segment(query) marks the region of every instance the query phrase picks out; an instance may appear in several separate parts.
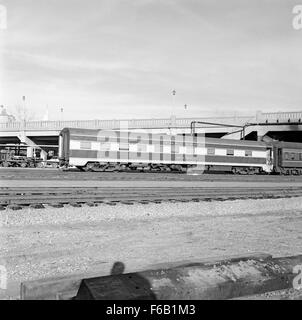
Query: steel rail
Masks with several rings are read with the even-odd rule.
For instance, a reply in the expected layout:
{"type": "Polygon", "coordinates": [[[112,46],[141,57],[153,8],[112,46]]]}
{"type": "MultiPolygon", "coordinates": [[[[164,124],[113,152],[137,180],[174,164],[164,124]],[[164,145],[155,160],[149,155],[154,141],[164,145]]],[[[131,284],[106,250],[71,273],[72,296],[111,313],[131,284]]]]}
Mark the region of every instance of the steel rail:
{"type": "Polygon", "coordinates": [[[87,203],[117,202],[166,201],[205,201],[245,199],[251,198],[255,199],[272,198],[281,198],[302,196],[302,187],[294,187],[286,189],[280,187],[262,188],[211,188],[141,188],[92,188],[47,188],[33,189],[11,188],[0,189],[0,206],[19,205],[26,206],[36,204],[72,204],[76,203],[80,204],[87,203]]]}

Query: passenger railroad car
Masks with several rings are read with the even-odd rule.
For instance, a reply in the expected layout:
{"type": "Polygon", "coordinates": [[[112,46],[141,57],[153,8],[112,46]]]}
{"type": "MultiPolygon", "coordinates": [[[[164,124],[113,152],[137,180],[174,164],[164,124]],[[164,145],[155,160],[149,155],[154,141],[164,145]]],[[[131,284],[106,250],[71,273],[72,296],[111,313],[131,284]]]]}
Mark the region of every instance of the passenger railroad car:
{"type": "Polygon", "coordinates": [[[185,171],[189,168],[197,165],[204,167],[204,170],[220,170],[238,173],[250,173],[269,172],[273,171],[272,160],[272,147],[262,142],[219,139],[179,135],[175,136],[162,134],[155,134],[142,132],[82,129],[65,128],[61,131],[59,141],[59,156],[61,165],[72,165],[84,170],[104,171],[109,170],[132,170],[185,171]]]}

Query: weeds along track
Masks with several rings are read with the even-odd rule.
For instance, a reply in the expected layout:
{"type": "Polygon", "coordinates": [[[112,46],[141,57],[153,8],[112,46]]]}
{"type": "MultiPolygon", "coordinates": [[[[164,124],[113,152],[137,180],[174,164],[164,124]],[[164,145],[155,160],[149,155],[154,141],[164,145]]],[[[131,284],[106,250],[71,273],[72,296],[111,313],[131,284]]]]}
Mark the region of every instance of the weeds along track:
{"type": "Polygon", "coordinates": [[[125,204],[144,203],[152,202],[159,203],[165,201],[178,201],[182,202],[193,201],[218,201],[244,199],[288,198],[302,196],[302,187],[294,186],[289,188],[279,187],[259,187],[255,188],[247,187],[246,188],[238,187],[220,188],[222,187],[126,187],[77,187],[0,187],[0,203],[1,209],[9,208],[14,209],[19,209],[26,206],[45,205],[59,205],[70,204],[75,206],[85,204],[93,206],[99,203],[106,203],[112,205],[120,202],[125,204]]]}

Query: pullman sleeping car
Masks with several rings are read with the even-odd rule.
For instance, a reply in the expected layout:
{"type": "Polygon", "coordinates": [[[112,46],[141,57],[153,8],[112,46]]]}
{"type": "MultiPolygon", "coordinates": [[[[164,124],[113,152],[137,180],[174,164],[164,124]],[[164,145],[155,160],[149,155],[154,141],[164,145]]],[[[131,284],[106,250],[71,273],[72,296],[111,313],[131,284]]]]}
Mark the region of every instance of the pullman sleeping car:
{"type": "Polygon", "coordinates": [[[179,135],[175,136],[162,134],[155,134],[139,132],[125,132],[121,131],[65,128],[61,132],[59,138],[59,152],[60,166],[74,166],[82,170],[104,171],[123,170],[166,171],[180,171],[185,172],[189,167],[203,166],[205,171],[217,170],[242,174],[269,173],[273,172],[273,146],[263,142],[242,140],[232,140],[179,135]]]}

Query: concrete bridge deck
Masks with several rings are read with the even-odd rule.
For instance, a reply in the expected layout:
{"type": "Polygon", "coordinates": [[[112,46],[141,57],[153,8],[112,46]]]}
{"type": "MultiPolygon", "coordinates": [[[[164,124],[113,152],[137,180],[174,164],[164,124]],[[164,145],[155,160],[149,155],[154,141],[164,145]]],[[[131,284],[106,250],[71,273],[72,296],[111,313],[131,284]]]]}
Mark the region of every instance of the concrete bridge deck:
{"type": "Polygon", "coordinates": [[[238,126],[243,126],[251,124],[256,124],[253,126],[247,126],[246,135],[252,132],[256,132],[260,137],[271,131],[302,131],[302,111],[299,112],[257,113],[253,116],[237,116],[197,118],[177,118],[175,115],[170,118],[152,119],[106,120],[82,120],[60,121],[40,121],[14,122],[0,123],[0,139],[1,143],[17,143],[22,142],[26,144],[57,144],[58,137],[60,130],[66,127],[79,128],[104,129],[117,129],[146,130],[152,133],[181,134],[190,134],[192,121],[202,122],[195,125],[195,133],[203,133],[233,139],[239,139],[243,136],[238,130],[238,126]]]}
{"type": "MultiPolygon", "coordinates": [[[[81,120],[59,121],[38,121],[16,122],[0,123],[0,133],[6,132],[29,131],[36,131],[43,135],[43,133],[51,131],[57,132],[61,130],[65,127],[101,129],[118,129],[122,128],[137,129],[159,129],[182,128],[190,128],[191,122],[194,121],[218,123],[223,123],[229,125],[243,125],[249,123],[263,123],[296,122],[302,122],[302,111],[298,112],[289,112],[265,113],[257,112],[257,114],[253,116],[228,116],[222,117],[178,118],[174,116],[170,118],[146,119],[139,119],[119,120],[115,119],[111,120],[81,120]]],[[[213,128],[211,127],[221,128],[221,126],[204,125],[203,128],[213,128]]]]}
{"type": "Polygon", "coordinates": [[[32,131],[41,131],[45,132],[54,131],[59,131],[66,127],[79,128],[104,129],[119,129],[123,128],[136,129],[159,129],[182,128],[190,128],[191,122],[194,121],[217,122],[229,124],[240,125],[255,119],[253,116],[239,116],[237,117],[219,117],[197,118],[176,118],[176,117],[157,119],[140,119],[118,120],[82,120],[60,121],[39,121],[17,122],[0,123],[0,132],[32,131]]]}

